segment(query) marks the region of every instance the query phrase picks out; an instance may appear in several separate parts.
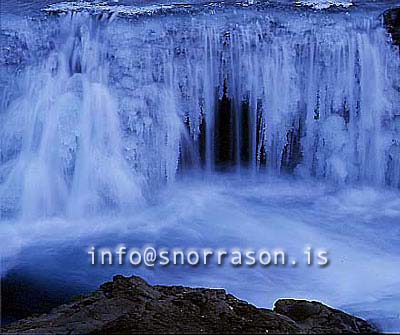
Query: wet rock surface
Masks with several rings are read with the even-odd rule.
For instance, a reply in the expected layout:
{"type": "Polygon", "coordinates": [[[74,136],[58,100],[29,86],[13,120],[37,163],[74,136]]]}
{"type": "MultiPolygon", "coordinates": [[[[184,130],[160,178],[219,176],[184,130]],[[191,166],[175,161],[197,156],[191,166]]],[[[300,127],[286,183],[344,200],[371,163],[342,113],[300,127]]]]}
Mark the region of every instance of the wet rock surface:
{"type": "Polygon", "coordinates": [[[102,285],[99,290],[86,297],[79,297],[73,302],[57,307],[47,314],[18,321],[2,329],[3,334],[106,334],[139,333],[303,333],[373,333],[377,330],[365,321],[319,303],[300,300],[283,299],[277,301],[273,310],[258,308],[227,293],[222,289],[191,288],[179,286],[152,286],[139,277],[125,277],[118,275],[113,280],[102,285]]]}

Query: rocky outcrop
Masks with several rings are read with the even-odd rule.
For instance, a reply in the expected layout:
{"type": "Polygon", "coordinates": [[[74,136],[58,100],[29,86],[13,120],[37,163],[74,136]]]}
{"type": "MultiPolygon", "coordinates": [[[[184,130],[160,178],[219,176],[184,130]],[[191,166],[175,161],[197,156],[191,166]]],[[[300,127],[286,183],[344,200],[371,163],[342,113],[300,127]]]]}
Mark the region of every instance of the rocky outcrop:
{"type": "Polygon", "coordinates": [[[50,313],[16,322],[2,329],[4,334],[93,334],[172,333],[337,333],[374,333],[375,329],[365,321],[326,306],[320,303],[285,299],[277,301],[273,310],[259,308],[240,300],[220,289],[191,288],[178,286],[151,286],[142,279],[134,276],[129,278],[118,275],[113,280],[102,285],[99,290],[86,297],[82,297],[73,302],[55,308],[50,313]]]}
{"type": "Polygon", "coordinates": [[[338,310],[329,307],[318,302],[301,300],[284,299],[276,301],[274,308],[274,312],[287,316],[297,324],[301,329],[307,333],[316,333],[318,334],[330,332],[339,333],[368,333],[373,332],[373,328],[368,323],[361,319],[357,318],[338,310]]]}
{"type": "Polygon", "coordinates": [[[387,29],[391,35],[394,44],[400,46],[400,7],[398,8],[394,8],[389,10],[385,12],[384,17],[384,22],[387,29]]]}

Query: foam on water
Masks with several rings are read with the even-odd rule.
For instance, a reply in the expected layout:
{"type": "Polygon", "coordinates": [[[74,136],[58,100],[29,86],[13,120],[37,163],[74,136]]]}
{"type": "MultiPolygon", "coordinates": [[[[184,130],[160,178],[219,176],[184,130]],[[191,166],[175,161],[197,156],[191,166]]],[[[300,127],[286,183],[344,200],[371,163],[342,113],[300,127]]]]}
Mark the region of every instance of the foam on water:
{"type": "Polygon", "coordinates": [[[236,295],[260,306],[270,307],[275,299],[286,297],[316,299],[376,321],[384,330],[398,329],[400,321],[397,312],[400,306],[396,288],[400,283],[395,268],[400,261],[398,250],[400,203],[398,192],[365,188],[345,188],[341,190],[325,184],[273,178],[244,179],[234,175],[217,176],[206,178],[190,176],[159,192],[157,203],[137,210],[134,216],[124,217],[108,216],[82,220],[48,219],[29,224],[3,223],[2,231],[7,233],[6,249],[8,262],[3,262],[5,266],[12,266],[37,276],[46,273],[47,281],[67,282],[74,277],[74,284],[93,289],[115,273],[139,274],[154,283],[179,284],[198,286],[224,287],[236,295]],[[149,243],[157,247],[202,248],[281,248],[297,259],[302,259],[305,246],[310,245],[315,249],[322,248],[329,251],[330,265],[324,268],[310,267],[301,264],[297,267],[232,267],[228,265],[221,267],[212,266],[191,268],[176,266],[150,268],[125,266],[105,266],[90,267],[86,249],[91,245],[114,248],[120,243],[125,243],[127,247],[141,247],[149,243]]]}

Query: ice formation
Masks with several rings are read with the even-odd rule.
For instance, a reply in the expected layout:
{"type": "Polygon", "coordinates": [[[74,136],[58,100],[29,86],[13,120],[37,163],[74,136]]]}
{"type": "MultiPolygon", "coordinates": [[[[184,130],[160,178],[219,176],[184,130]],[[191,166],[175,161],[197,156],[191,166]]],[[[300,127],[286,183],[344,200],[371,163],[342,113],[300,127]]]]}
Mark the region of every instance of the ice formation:
{"type": "Polygon", "coordinates": [[[50,6],[45,12],[53,15],[35,25],[14,33],[3,32],[16,46],[12,59],[20,59],[16,64],[7,63],[7,54],[3,54],[2,72],[6,76],[2,83],[0,196],[2,216],[25,215],[31,216],[74,215],[109,208],[120,210],[140,202],[162,182],[172,182],[178,170],[204,170],[211,172],[226,166],[237,171],[243,169],[274,174],[291,173],[307,178],[320,178],[340,184],[359,183],[399,188],[400,184],[400,144],[399,57],[379,19],[366,13],[339,11],[330,15],[294,8],[292,13],[285,8],[254,9],[241,5],[163,5],[138,7],[80,2],[50,6]],[[35,38],[35,29],[40,29],[41,41],[35,38]]]}

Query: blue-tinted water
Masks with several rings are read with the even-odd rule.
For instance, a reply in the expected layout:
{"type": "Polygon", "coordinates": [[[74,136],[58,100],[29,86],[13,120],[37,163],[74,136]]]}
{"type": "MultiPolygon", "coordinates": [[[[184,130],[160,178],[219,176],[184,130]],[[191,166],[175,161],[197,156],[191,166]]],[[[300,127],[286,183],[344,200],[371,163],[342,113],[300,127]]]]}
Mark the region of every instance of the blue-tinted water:
{"type": "Polygon", "coordinates": [[[152,283],[220,287],[259,306],[271,307],[276,298],[289,297],[319,300],[376,322],[384,331],[399,331],[399,297],[400,175],[399,59],[379,16],[398,1],[356,1],[350,6],[331,6],[327,11],[290,2],[265,3],[248,1],[211,6],[205,1],[185,6],[159,7],[157,3],[121,1],[93,6],[81,3],[52,7],[53,2],[2,1],[1,8],[0,195],[2,276],[15,272],[76,293],[90,291],[117,273],[141,275],[152,283]],[[323,268],[305,266],[276,268],[222,266],[170,267],[90,266],[87,249],[90,245],[113,248],[123,242],[128,247],[152,246],[170,248],[282,248],[299,258],[307,245],[328,250],[331,263],[323,268]],[[224,111],[220,106],[222,99],[230,100],[230,109],[224,111]],[[220,173],[221,162],[229,166],[229,173],[220,173]]]}

